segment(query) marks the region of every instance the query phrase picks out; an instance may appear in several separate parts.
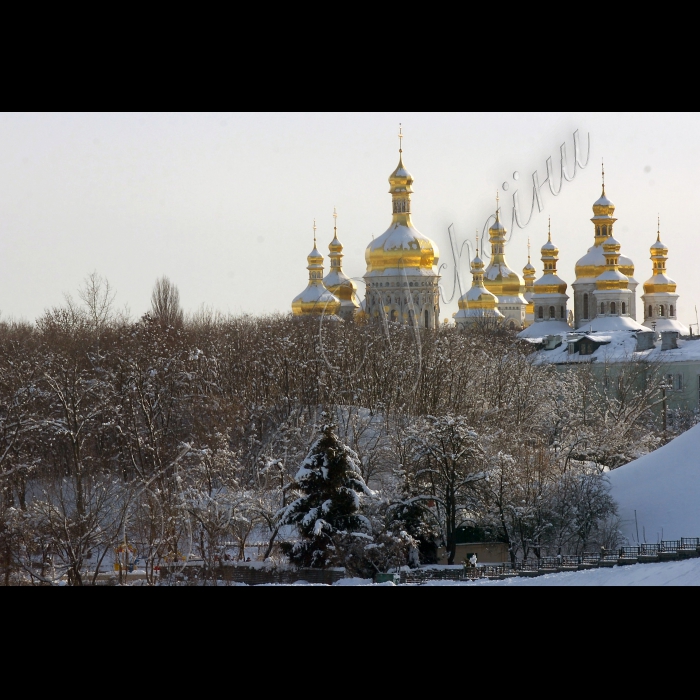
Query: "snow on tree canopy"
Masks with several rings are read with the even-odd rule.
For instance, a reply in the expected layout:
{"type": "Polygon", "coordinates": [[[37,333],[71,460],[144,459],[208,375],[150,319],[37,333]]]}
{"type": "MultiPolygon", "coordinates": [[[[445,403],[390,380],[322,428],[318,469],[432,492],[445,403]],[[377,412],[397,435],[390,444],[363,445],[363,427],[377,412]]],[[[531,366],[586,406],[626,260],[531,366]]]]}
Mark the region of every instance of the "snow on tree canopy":
{"type": "Polygon", "coordinates": [[[324,425],[296,474],[295,482],[290,486],[297,497],[280,512],[280,524],[296,525],[302,540],[294,544],[288,543],[286,552],[292,562],[302,566],[324,567],[333,565],[334,536],[368,530],[368,520],[359,513],[363,497],[374,497],[374,492],[367,487],[361,475],[359,457],[354,451],[340,441],[332,425],[324,425]]]}

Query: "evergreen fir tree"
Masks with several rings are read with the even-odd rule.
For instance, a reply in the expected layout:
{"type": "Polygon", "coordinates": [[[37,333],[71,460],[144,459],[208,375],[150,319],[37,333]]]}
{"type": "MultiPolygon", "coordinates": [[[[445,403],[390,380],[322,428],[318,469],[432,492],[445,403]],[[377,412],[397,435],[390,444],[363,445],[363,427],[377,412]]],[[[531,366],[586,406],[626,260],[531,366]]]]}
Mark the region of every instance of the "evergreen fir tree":
{"type": "Polygon", "coordinates": [[[362,495],[373,496],[373,492],[367,487],[361,475],[359,459],[356,453],[340,441],[331,423],[321,426],[318,437],[301,465],[291,486],[297,497],[280,513],[281,525],[295,524],[302,539],[295,543],[286,543],[281,546],[293,564],[306,567],[323,568],[343,563],[343,552],[339,550],[340,539],[352,532],[361,537],[366,536],[370,528],[368,521],[360,512],[362,495]]]}

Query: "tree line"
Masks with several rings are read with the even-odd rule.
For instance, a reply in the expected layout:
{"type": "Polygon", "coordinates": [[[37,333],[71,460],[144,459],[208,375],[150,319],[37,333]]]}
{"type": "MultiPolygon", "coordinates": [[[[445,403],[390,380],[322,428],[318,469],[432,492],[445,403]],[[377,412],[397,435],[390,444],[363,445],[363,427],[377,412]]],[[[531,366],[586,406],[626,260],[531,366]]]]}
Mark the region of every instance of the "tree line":
{"type": "Polygon", "coordinates": [[[537,555],[544,551],[574,552],[615,539],[615,507],[607,494],[604,473],[655,447],[663,437],[656,410],[663,378],[657,367],[632,361],[608,383],[595,382],[590,365],[563,372],[534,362],[531,348],[505,329],[478,324],[465,333],[449,328],[431,331],[396,325],[295,318],[290,315],[225,316],[206,309],[184,315],[175,285],[164,277],[154,286],[151,309],[136,321],[114,306],[114,292],[106,281],[93,273],[73,299],[47,311],[33,323],[0,322],[0,574],[4,582],[52,583],[62,578],[75,586],[95,582],[99,570],[124,552],[139,553],[152,583],[160,564],[197,554],[212,572],[225,557],[244,559],[251,541],[262,547],[260,557],[310,565],[342,565],[363,576],[390,566],[434,561],[441,545],[452,562],[458,533],[507,542],[512,558],[537,555]],[[320,504],[306,492],[329,487],[322,466],[329,450],[344,457],[342,476],[320,504]],[[335,499],[346,494],[323,518],[309,511],[335,499]],[[311,504],[306,511],[289,509],[296,502],[311,504]]]}

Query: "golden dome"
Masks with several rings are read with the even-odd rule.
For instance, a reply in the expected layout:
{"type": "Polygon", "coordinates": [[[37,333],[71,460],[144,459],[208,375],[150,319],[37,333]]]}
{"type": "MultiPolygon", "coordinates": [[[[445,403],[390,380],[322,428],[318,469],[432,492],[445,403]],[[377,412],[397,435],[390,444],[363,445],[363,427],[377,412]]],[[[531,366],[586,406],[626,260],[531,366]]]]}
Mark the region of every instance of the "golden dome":
{"type": "MultiPolygon", "coordinates": [[[[604,183],[604,170],[603,177],[602,195],[593,205],[594,216],[590,219],[594,226],[594,244],[583,257],[578,260],[575,267],[575,272],[577,281],[584,279],[592,281],[600,276],[606,269],[607,263],[603,248],[604,242],[613,235],[614,223],[618,220],[612,216],[616,206],[606,197],[604,183]]],[[[618,261],[620,273],[628,277],[634,277],[634,262],[629,258],[620,254],[618,261]]]]}
{"type": "Polygon", "coordinates": [[[340,309],[340,300],[325,288],[323,281],[323,258],[316,246],[316,224],[314,220],[314,248],[307,257],[309,276],[309,281],[305,290],[294,298],[292,302],[292,311],[295,316],[326,315],[336,315],[340,309]]]}
{"type": "Polygon", "coordinates": [[[668,249],[660,240],[660,222],[657,226],[657,240],[650,248],[650,258],[653,264],[652,277],[643,284],[645,294],[668,292],[674,293],[677,288],[676,282],[667,276],[666,272],[666,268],[668,256],[668,249]]]}
{"type": "Polygon", "coordinates": [[[620,251],[620,243],[610,235],[602,246],[606,262],[605,270],[596,278],[596,288],[600,290],[612,290],[616,289],[623,290],[628,289],[629,284],[629,280],[620,269],[619,265],[620,251]]]}
{"type": "Polygon", "coordinates": [[[439,261],[439,249],[433,241],[419,232],[414,226],[411,219],[411,198],[413,178],[403,164],[401,150],[398,166],[389,178],[393,213],[391,225],[383,234],[371,242],[365,252],[368,275],[380,275],[388,270],[400,274],[399,270],[409,269],[430,271],[439,261]]]}
{"type": "Polygon", "coordinates": [[[501,303],[527,303],[522,296],[525,289],[525,282],[516,272],[509,268],[505,258],[505,249],[507,229],[500,221],[498,203],[497,201],[496,220],[489,230],[489,238],[491,245],[491,257],[490,262],[484,273],[484,286],[498,298],[501,303]]]}
{"type": "Polygon", "coordinates": [[[557,267],[559,252],[558,248],[551,242],[551,222],[550,222],[548,234],[548,241],[541,247],[541,258],[543,265],[543,276],[534,283],[534,292],[537,294],[555,294],[553,293],[565,294],[568,285],[557,274],[557,267]]]}
{"type": "Polygon", "coordinates": [[[355,282],[346,275],[342,269],[343,247],[338,239],[337,230],[337,213],[334,207],[334,238],[329,247],[329,251],[330,267],[329,272],[323,280],[324,286],[342,302],[349,302],[356,307],[360,307],[356,297],[357,286],[355,282]]]}
{"type": "Polygon", "coordinates": [[[458,300],[459,311],[453,314],[455,321],[465,323],[470,319],[476,319],[482,317],[488,317],[502,319],[503,315],[498,309],[498,298],[484,286],[484,264],[479,256],[477,245],[476,255],[471,264],[471,271],[473,278],[472,287],[458,300]]]}

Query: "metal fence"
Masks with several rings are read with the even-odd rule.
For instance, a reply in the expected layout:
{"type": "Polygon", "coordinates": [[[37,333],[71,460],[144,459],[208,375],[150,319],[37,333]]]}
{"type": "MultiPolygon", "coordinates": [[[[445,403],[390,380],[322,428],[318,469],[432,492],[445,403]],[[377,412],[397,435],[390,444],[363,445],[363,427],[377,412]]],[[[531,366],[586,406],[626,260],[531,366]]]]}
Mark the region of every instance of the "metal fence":
{"type": "Polygon", "coordinates": [[[589,552],[578,555],[543,556],[539,558],[493,565],[468,566],[461,569],[420,569],[409,572],[403,572],[400,577],[400,582],[418,584],[433,580],[460,580],[469,581],[473,580],[503,578],[510,576],[524,575],[600,566],[604,563],[630,563],[642,557],[651,557],[658,558],[659,554],[667,553],[672,554],[696,552],[700,555],[700,538],[682,538],[678,540],[664,540],[659,543],[620,547],[612,550],[601,549],[600,552],[589,552]]]}

